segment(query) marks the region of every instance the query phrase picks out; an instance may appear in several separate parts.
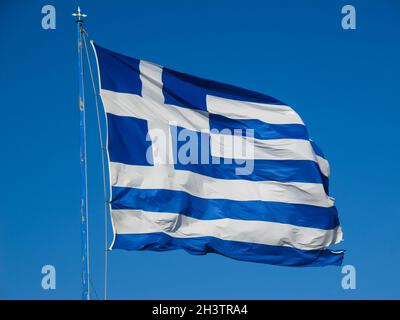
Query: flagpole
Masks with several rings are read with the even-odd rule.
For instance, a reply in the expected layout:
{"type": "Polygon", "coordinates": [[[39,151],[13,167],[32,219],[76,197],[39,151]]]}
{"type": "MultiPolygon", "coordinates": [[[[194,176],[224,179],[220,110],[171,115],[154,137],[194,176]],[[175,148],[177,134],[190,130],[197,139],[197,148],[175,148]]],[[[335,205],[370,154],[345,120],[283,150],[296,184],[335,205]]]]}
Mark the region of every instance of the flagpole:
{"type": "Polygon", "coordinates": [[[78,101],[80,113],[80,160],[81,182],[81,231],[82,277],[82,300],[90,300],[90,285],[89,262],[88,224],[87,217],[88,219],[87,198],[87,175],[86,152],[86,135],[85,112],[84,89],[83,56],[83,46],[82,42],[83,32],[83,18],[87,16],[82,13],[78,6],[77,12],[72,15],[78,19],[76,20],[77,28],[78,64],[79,76],[79,99],[78,101]]]}

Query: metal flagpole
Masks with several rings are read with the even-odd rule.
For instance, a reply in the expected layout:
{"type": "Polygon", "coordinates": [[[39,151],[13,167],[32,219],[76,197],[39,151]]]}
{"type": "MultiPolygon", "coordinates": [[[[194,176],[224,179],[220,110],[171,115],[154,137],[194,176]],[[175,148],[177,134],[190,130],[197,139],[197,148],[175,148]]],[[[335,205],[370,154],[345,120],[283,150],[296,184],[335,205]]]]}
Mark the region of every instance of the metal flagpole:
{"type": "Polygon", "coordinates": [[[77,26],[78,56],[79,82],[79,99],[80,121],[80,158],[81,180],[81,218],[82,264],[82,300],[90,300],[90,284],[88,244],[88,224],[87,217],[88,219],[87,198],[87,175],[86,152],[86,135],[85,112],[84,92],[83,53],[82,54],[83,46],[82,42],[83,34],[83,18],[87,16],[82,13],[78,6],[77,12],[72,15],[77,18],[76,22],[77,26]]]}

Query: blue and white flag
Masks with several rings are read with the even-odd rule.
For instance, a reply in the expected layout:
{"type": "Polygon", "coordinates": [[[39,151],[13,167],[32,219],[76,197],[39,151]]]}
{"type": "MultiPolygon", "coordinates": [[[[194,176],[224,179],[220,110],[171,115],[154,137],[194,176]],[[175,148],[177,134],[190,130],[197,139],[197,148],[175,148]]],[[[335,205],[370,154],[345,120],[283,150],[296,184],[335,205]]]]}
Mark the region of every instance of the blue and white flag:
{"type": "Polygon", "coordinates": [[[218,82],[207,80],[169,69],[149,62],[127,57],[94,44],[99,69],[100,91],[107,118],[107,148],[109,159],[110,182],[112,190],[111,215],[114,232],[114,239],[111,247],[115,249],[160,251],[178,249],[183,249],[192,254],[217,253],[234,259],[287,266],[310,266],[341,265],[344,253],[331,251],[327,247],[342,241],[342,233],[334,200],[328,194],[329,164],[320,150],[310,139],[303,121],[293,109],[276,99],[266,95],[218,82]]]}

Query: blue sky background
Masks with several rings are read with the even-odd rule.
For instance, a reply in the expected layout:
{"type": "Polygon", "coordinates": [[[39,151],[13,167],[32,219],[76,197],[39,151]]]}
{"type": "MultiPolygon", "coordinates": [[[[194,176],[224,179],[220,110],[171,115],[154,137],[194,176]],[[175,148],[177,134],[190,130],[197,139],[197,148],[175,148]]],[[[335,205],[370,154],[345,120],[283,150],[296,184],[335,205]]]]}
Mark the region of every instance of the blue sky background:
{"type": "MultiPolygon", "coordinates": [[[[204,77],[230,83],[271,95],[293,106],[307,124],[311,136],[323,148],[332,165],[331,193],[336,199],[346,240],[338,246],[348,250],[344,262],[357,268],[357,290],[341,289],[342,270],[336,267],[314,268],[290,268],[235,261],[218,255],[192,256],[181,250],[161,253],[113,251],[109,256],[109,297],[113,299],[201,299],[301,299],[400,298],[399,249],[400,210],[398,205],[400,173],[399,167],[400,67],[400,2],[395,0],[333,1],[291,0],[257,1],[210,1],[157,1],[80,1],[87,15],[86,28],[96,42],[115,51],[204,77]],[[357,12],[357,30],[342,30],[341,25],[341,7],[346,4],[355,5],[357,12]]],[[[77,102],[76,28],[72,14],[76,8],[76,1],[4,1],[0,5],[0,62],[1,114],[0,137],[1,148],[0,219],[0,299],[80,299],[80,225],[79,114],[77,102]],[[41,267],[47,264],[55,265],[57,272],[57,290],[45,291],[41,288],[41,267]],[[41,9],[44,4],[53,4],[57,11],[57,30],[43,30],[41,9]]],[[[93,97],[87,81],[89,192],[91,255],[93,285],[100,296],[103,289],[103,217],[100,156],[93,97]]]]}

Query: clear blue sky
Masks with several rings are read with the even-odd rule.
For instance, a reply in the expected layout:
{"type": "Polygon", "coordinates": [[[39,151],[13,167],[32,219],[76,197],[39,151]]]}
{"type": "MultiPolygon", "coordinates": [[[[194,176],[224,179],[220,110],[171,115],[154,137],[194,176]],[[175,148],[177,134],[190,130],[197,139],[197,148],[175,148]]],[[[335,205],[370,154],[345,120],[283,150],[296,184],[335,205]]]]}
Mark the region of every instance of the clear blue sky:
{"type": "MultiPolygon", "coordinates": [[[[314,268],[290,268],[235,261],[216,255],[192,256],[182,251],[161,252],[110,252],[109,297],[114,299],[161,298],[257,299],[298,298],[307,299],[400,298],[399,248],[400,212],[398,205],[400,173],[399,167],[400,67],[400,2],[396,0],[340,1],[285,0],[263,1],[186,1],[144,1],[80,1],[82,9],[88,14],[86,28],[96,42],[115,51],[204,77],[234,84],[271,95],[292,105],[303,118],[313,139],[324,149],[332,168],[331,193],[336,199],[346,240],[338,247],[347,249],[344,264],[353,264],[357,270],[357,290],[344,291],[341,287],[341,269],[336,267],[314,268]],[[357,30],[341,29],[341,6],[352,3],[357,9],[357,30]]],[[[76,1],[26,1],[1,1],[0,38],[2,46],[0,53],[1,120],[0,133],[1,151],[0,254],[0,298],[45,299],[80,299],[80,223],[79,118],[77,99],[76,27],[71,13],[76,9],[76,1]],[[55,265],[57,272],[57,289],[52,291],[41,290],[41,267],[46,264],[55,265]],[[41,7],[52,3],[57,9],[57,29],[45,31],[41,27],[41,7]]],[[[100,156],[92,94],[88,91],[88,119],[91,263],[93,283],[98,293],[103,291],[103,224],[100,156]]]]}

